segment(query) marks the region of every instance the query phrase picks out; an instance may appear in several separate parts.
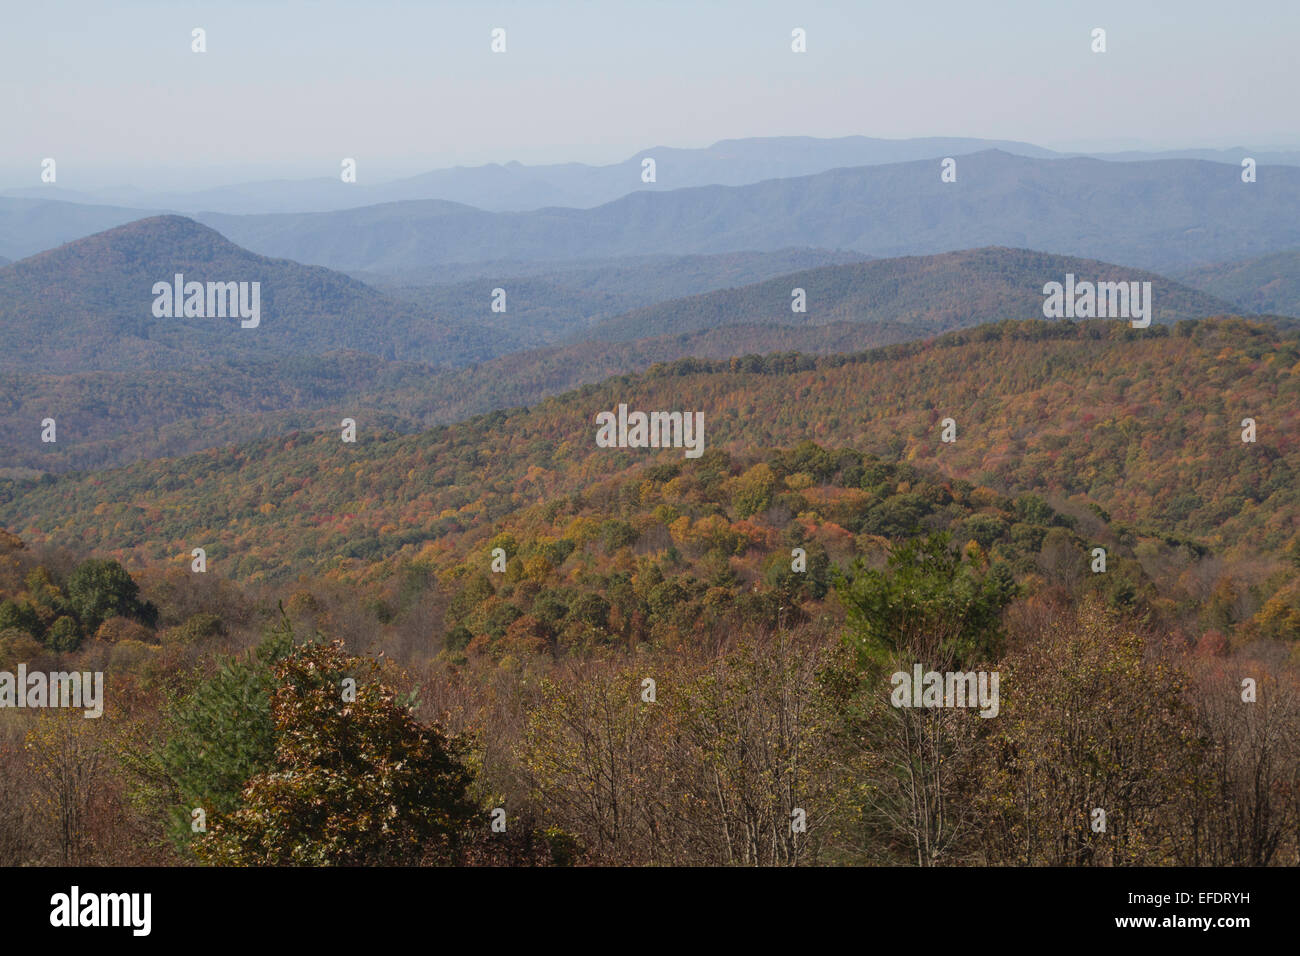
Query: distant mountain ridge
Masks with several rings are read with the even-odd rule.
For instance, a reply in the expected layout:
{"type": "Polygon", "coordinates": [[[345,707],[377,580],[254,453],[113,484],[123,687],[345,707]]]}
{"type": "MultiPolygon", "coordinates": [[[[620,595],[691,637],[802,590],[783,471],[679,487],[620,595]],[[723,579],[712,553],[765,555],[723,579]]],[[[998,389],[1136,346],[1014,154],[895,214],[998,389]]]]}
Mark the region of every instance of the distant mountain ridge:
{"type": "Polygon", "coordinates": [[[658,191],[708,185],[746,185],[770,179],[807,176],[836,168],[886,164],[960,156],[991,149],[1038,159],[1092,158],[1120,162],[1184,159],[1236,164],[1249,155],[1261,165],[1300,165],[1300,151],[1258,150],[1247,147],[1082,153],[1056,151],[1022,141],[955,137],[888,139],[859,136],[837,137],[775,136],[723,140],[702,148],[656,146],[640,150],[620,162],[601,165],[574,162],[536,165],[508,162],[438,169],[371,185],[363,163],[357,183],[345,184],[338,175],[250,182],[190,191],[161,191],[137,188],[81,190],[45,185],[9,189],[1,195],[30,199],[48,199],[184,212],[238,214],[324,212],[389,202],[424,200],[452,201],[491,211],[524,211],[553,206],[592,208],[633,192],[658,191]],[[642,182],[642,161],[648,157],[656,161],[656,182],[642,182]]]}
{"type": "MultiPolygon", "coordinates": [[[[1300,245],[1300,167],[1264,166],[1256,183],[1242,183],[1237,166],[1193,160],[1149,160],[1121,163],[1087,159],[1033,159],[992,150],[959,157],[957,182],[941,183],[937,160],[835,169],[809,176],[768,180],[744,186],[711,186],[638,192],[591,209],[564,207],[497,213],[443,200],[386,203],[333,212],[253,215],[200,214],[194,218],[255,253],[351,272],[411,273],[444,264],[577,260],[652,255],[710,255],[800,247],[834,249],[882,259],[996,245],[1121,262],[1163,272],[1264,255],[1300,245]]],[[[0,255],[21,256],[92,231],[149,215],[150,211],[0,198],[0,255]]]]}
{"type": "MultiPolygon", "coordinates": [[[[774,251],[685,256],[657,256],[551,265],[549,272],[517,263],[470,265],[469,270],[496,268],[500,271],[457,282],[440,284],[408,284],[377,274],[353,273],[387,294],[438,314],[461,316],[480,314],[486,324],[504,329],[511,338],[532,348],[568,339],[598,319],[708,291],[735,288],[802,270],[862,261],[862,254],[796,248],[774,251]],[[506,313],[484,313],[494,288],[503,288],[508,294],[506,313]]],[[[425,276],[441,271],[430,269],[425,276]]]]}
{"type": "Polygon", "coordinates": [[[509,278],[539,278],[581,289],[601,289],[641,297],[655,276],[683,296],[715,288],[742,285],[806,268],[863,261],[871,257],[849,251],[794,246],[776,250],[680,255],[666,254],[555,260],[489,260],[459,263],[438,263],[399,272],[370,272],[356,270],[346,273],[363,282],[385,289],[418,288],[467,284],[473,281],[509,278]]]}
{"type": "Polygon", "coordinates": [[[65,201],[0,197],[0,254],[12,260],[19,260],[121,225],[158,214],[158,210],[78,203],[65,201]]]}
{"type": "Polygon", "coordinates": [[[490,259],[570,259],[661,254],[709,254],[803,246],[847,250],[881,258],[935,253],[991,245],[1036,249],[1167,271],[1300,246],[1300,167],[1269,167],[1256,183],[1244,184],[1234,166],[1187,160],[1110,163],[1090,159],[1036,160],[990,150],[960,158],[956,183],[941,183],[939,163],[930,161],[831,170],[814,176],[773,180],[740,187],[709,186],[658,193],[636,193],[594,209],[549,208],[525,213],[492,213],[440,201],[396,203],[330,213],[252,216],[203,215],[198,218],[238,243],[262,253],[347,270],[401,271],[439,262],[469,262],[490,259]]]}
{"type": "Polygon", "coordinates": [[[251,214],[277,212],[324,212],[390,202],[444,200],[492,211],[524,211],[553,206],[590,208],[638,191],[656,192],[704,185],[743,185],[770,179],[809,175],[840,167],[871,165],[961,155],[992,148],[1043,159],[1060,155],[1025,142],[953,137],[932,137],[896,140],[856,136],[825,138],[790,136],[722,140],[704,148],[650,147],[614,164],[596,165],[575,162],[541,165],[507,162],[439,169],[369,186],[363,164],[356,183],[346,185],[338,175],[316,179],[255,182],[189,192],[155,192],[133,189],[82,192],[39,186],[7,191],[4,195],[33,199],[56,199],[203,213],[251,214]],[[657,178],[652,183],[642,181],[642,160],[654,158],[657,178]]]}

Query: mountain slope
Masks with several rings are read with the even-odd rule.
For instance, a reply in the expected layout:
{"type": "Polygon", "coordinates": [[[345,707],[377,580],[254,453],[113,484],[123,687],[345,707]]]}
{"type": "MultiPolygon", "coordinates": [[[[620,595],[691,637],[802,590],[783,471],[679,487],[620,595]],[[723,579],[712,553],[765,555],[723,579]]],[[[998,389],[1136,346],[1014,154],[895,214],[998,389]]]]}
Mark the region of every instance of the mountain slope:
{"type": "Polygon", "coordinates": [[[449,282],[430,282],[431,270],[401,278],[369,273],[353,274],[391,296],[438,314],[467,315],[482,313],[496,287],[507,291],[507,313],[490,315],[491,324],[507,329],[512,337],[531,346],[545,345],[581,331],[593,320],[699,293],[745,285],[808,268],[862,261],[860,254],[824,250],[791,248],[769,252],[746,252],[704,256],[658,256],[596,261],[578,264],[481,263],[467,267],[483,273],[475,278],[449,282]]]}
{"type": "MultiPolygon", "coordinates": [[[[509,294],[509,312],[486,319],[491,284],[469,283],[411,291],[427,296],[420,307],[430,313],[484,316],[479,331],[497,335],[491,347],[570,338],[570,342],[519,351],[457,369],[384,361],[357,352],[275,357],[211,356],[212,365],[172,371],[115,370],[58,375],[0,371],[0,406],[10,411],[0,423],[0,452],[7,467],[54,471],[120,465],[139,458],[183,454],[216,445],[303,428],[334,427],[343,417],[407,432],[502,408],[532,404],[560,391],[684,358],[724,358],[756,352],[791,351],[822,355],[897,343],[989,321],[1041,316],[1043,283],[1070,273],[1093,279],[1124,277],[1152,281],[1156,322],[1223,314],[1232,307],[1165,278],[1096,262],[1007,249],[984,249],[944,255],[824,267],[760,283],[672,301],[584,326],[581,314],[632,296],[638,285],[655,274],[647,267],[608,267],[566,278],[564,287],[534,277],[502,281],[509,294]],[[56,445],[37,443],[35,425],[48,415],[57,417],[61,438],[56,445]],[[792,287],[807,289],[809,313],[789,313],[792,287]]],[[[668,260],[659,288],[700,278],[715,282],[733,258],[668,260]]],[[[751,258],[733,260],[743,273],[751,258]]]]}
{"type": "Polygon", "coordinates": [[[1183,268],[1300,245],[1300,167],[1267,167],[1256,183],[1243,184],[1236,167],[1190,160],[1113,163],[1087,159],[1037,160],[990,150],[960,158],[956,183],[941,183],[938,162],[928,161],[833,170],[813,176],[775,180],[739,187],[712,186],[632,195],[593,209],[550,208],[524,213],[492,213],[442,201],[394,203],[329,213],[252,216],[204,215],[197,217],[248,249],[338,269],[398,271],[440,262],[470,262],[489,259],[553,259],[660,254],[697,254],[807,246],[851,250],[882,258],[992,245],[1028,248],[1128,263],[1147,269],[1183,268]]]}
{"type": "Polygon", "coordinates": [[[119,556],[182,554],[200,543],[224,558],[231,574],[261,577],[414,551],[445,534],[488,523],[521,506],[579,493],[593,481],[650,458],[695,473],[712,466],[681,451],[601,449],[595,442],[594,415],[625,402],[631,409],[704,411],[706,449],[787,447],[809,438],[825,446],[848,445],[1008,492],[1034,491],[1081,509],[1096,504],[1119,521],[1161,536],[1190,537],[1219,552],[1277,554],[1300,534],[1300,435],[1293,411],[1300,403],[1300,337],[1234,319],[1134,330],[1111,323],[1003,323],[870,352],[822,357],[774,356],[711,362],[692,359],[579,389],[525,410],[497,413],[416,435],[394,436],[363,430],[356,445],[343,444],[337,431],[277,438],[109,472],[0,484],[0,524],[32,540],[68,543],[119,556]],[[940,420],[950,415],[958,423],[956,444],[939,442],[940,420]],[[1258,443],[1242,443],[1240,421],[1256,419],[1258,443]]]}
{"type": "Polygon", "coordinates": [[[470,324],[441,319],[387,297],[354,279],[317,267],[262,257],[235,246],[215,231],[182,217],[156,217],[118,227],[18,262],[0,272],[0,326],[6,331],[6,348],[0,358],[0,368],[50,372],[187,367],[227,358],[314,354],[337,349],[351,349],[442,364],[487,358],[500,344],[495,336],[470,324]],[[153,316],[155,282],[171,283],[178,272],[193,282],[260,282],[260,325],[243,328],[239,318],[161,318],[153,316]]]}
{"type": "Polygon", "coordinates": [[[0,372],[0,473],[20,470],[53,472],[119,466],[135,460],[187,454],[209,447],[284,434],[293,430],[333,427],[349,415],[388,428],[414,429],[417,422],[392,411],[402,405],[404,397],[422,394],[437,371],[425,365],[391,362],[358,352],[339,352],[316,356],[286,356],[273,359],[235,359],[195,368],[97,372],[56,375],[21,372],[0,372]],[[47,415],[57,420],[57,443],[39,442],[40,423],[47,415]]]}
{"type": "Polygon", "coordinates": [[[620,340],[690,332],[739,323],[793,325],[814,325],[838,322],[890,322],[916,326],[919,331],[936,333],[998,319],[1042,318],[1044,301],[1043,286],[1050,281],[1064,282],[1067,273],[1088,281],[1151,281],[1154,321],[1163,322],[1233,313],[1239,310],[1227,302],[1189,288],[1160,275],[1091,260],[1013,249],[987,248],[923,257],[907,257],[824,267],[788,275],[739,289],[720,290],[640,309],[602,321],[574,336],[602,340],[620,340]],[[792,289],[804,289],[807,312],[792,311],[792,289]]]}
{"type": "Polygon", "coordinates": [[[1240,261],[1214,264],[1183,272],[1177,276],[1189,286],[1234,303],[1241,309],[1258,312],[1300,317],[1300,250],[1291,250],[1240,261]]]}
{"type": "Polygon", "coordinates": [[[460,369],[439,369],[346,352],[268,360],[230,360],[208,367],[163,370],[100,372],[59,375],[0,372],[0,472],[11,476],[121,466],[140,459],[189,454],[202,449],[278,435],[300,429],[334,428],[347,416],[366,427],[410,432],[506,407],[531,404],[574,387],[688,357],[725,358],[751,351],[798,351],[821,354],[856,350],[915,338],[917,328],[893,323],[839,323],[819,327],[729,326],[723,329],[615,343],[587,342],[518,352],[460,369]],[[39,443],[39,423],[50,414],[57,418],[59,442],[39,443]]]}

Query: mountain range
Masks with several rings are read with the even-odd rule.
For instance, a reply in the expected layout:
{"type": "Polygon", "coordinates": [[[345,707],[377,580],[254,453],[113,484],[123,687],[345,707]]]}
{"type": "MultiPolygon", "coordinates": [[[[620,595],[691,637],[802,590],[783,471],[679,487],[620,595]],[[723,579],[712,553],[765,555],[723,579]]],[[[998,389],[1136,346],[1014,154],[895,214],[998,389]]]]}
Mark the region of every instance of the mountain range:
{"type": "MultiPolygon", "coordinates": [[[[884,685],[896,661],[1007,674],[1004,721],[942,720],[962,846],[951,862],[1021,860],[1018,834],[1045,834],[1071,862],[1262,863],[1259,833],[1296,862],[1295,759],[1259,743],[1256,729],[1286,741],[1300,722],[1280,701],[1300,659],[1300,167],[1261,160],[1258,181],[1244,181],[1233,155],[1075,159],[976,142],[780,141],[658,153],[658,182],[636,186],[640,166],[456,169],[394,185],[391,201],[338,210],[267,212],[341,194],[339,184],[256,184],[211,195],[243,215],[0,197],[0,284],[0,668],[112,674],[108,734],[75,742],[97,760],[93,862],[118,861],[123,832],[162,855],[162,832],[174,832],[177,864],[250,824],[247,862],[261,866],[281,768],[329,766],[336,794],[296,790],[308,810],[330,801],[364,822],[403,793],[355,790],[414,736],[372,746],[337,774],[336,729],[295,730],[310,714],[338,717],[336,678],[376,662],[356,703],[393,705],[376,727],[436,719],[474,774],[473,802],[512,807],[510,842],[466,803],[466,852],[479,863],[504,853],[532,862],[636,862],[671,834],[666,860],[741,863],[731,848],[786,832],[790,807],[769,798],[800,793],[836,862],[942,862],[915,836],[914,750],[894,748],[900,718],[884,685]],[[1073,280],[1144,288],[1140,311],[1101,318],[1044,318],[1048,288],[1073,280]],[[620,780],[619,815],[640,821],[610,853],[590,812],[590,740],[620,780]],[[1079,807],[1106,806],[1144,856],[1122,857],[1092,838],[1079,807]],[[1136,803],[1093,772],[1113,766],[1151,776],[1136,803]],[[1258,679],[1262,722],[1240,723],[1236,679],[1258,679]],[[1034,749],[1082,728],[1102,748],[1034,749]],[[220,283],[257,317],[213,313],[220,283]],[[452,202],[447,193],[521,208],[549,194],[569,205],[511,209],[452,202]],[[649,710],[636,700],[648,672],[664,692],[649,710]],[[210,809],[208,838],[193,836],[193,807],[210,809]],[[939,148],[956,158],[956,181],[940,179],[939,148]],[[329,706],[297,709],[305,686],[329,706]],[[1066,781],[1049,797],[1041,767],[1066,781]]],[[[68,827],[32,842],[53,765],[69,731],[33,714],[25,747],[0,747],[0,840],[19,862],[69,861],[68,827]]],[[[788,862],[815,862],[801,836],[788,862]]]]}
{"type": "MultiPolygon", "coordinates": [[[[593,208],[553,207],[524,212],[494,212],[442,200],[393,202],[333,212],[244,215],[204,213],[194,217],[254,253],[347,271],[402,273],[489,261],[561,261],[630,256],[704,254],[814,247],[885,258],[997,245],[1094,258],[1155,270],[1187,269],[1300,247],[1300,167],[1262,167],[1257,182],[1243,183],[1238,166],[1185,159],[1115,162],[1086,159],[1034,159],[994,150],[959,157],[956,182],[942,182],[937,159],[848,168],[733,187],[716,185],[634,193],[593,208]]],[[[147,215],[149,211],[5,198],[0,201],[0,255],[28,255],[62,241],[147,215]]]]}
{"type": "Polygon", "coordinates": [[[250,254],[199,223],[179,217],[157,217],[123,226],[24,260],[0,273],[0,319],[10,331],[9,347],[0,360],[0,404],[9,410],[0,427],[0,444],[8,468],[59,471],[121,464],[143,457],[180,454],[278,430],[333,428],[344,416],[407,432],[503,407],[528,405],[566,389],[688,357],[721,358],[768,351],[820,354],[891,344],[991,321],[1042,316],[1043,284],[1066,276],[1151,281],[1156,323],[1241,312],[1236,306],[1158,275],[1095,261],[998,248],[893,260],[839,263],[840,255],[814,250],[663,259],[505,282],[508,310],[491,312],[492,285],[482,281],[404,290],[415,298],[404,302],[343,274],[250,254]],[[236,319],[157,319],[151,313],[153,281],[169,281],[177,271],[190,278],[261,281],[264,313],[260,327],[245,330],[236,319]],[[679,290],[757,275],[809,261],[837,262],[748,284],[654,302],[679,290]],[[60,423],[60,442],[35,442],[35,424],[52,415],[60,423]],[[806,290],[807,312],[791,311],[793,288],[806,290]],[[623,313],[619,305],[649,299],[653,304],[623,313]]]}
{"type": "Polygon", "coordinates": [[[948,137],[931,137],[893,140],[858,136],[825,139],[810,137],[766,137],[724,140],[703,148],[651,147],[607,166],[576,163],[533,165],[510,162],[441,169],[370,185],[363,158],[356,183],[344,183],[338,173],[313,179],[252,182],[184,192],[134,188],[79,190],[48,184],[6,190],[2,195],[30,199],[52,199],[194,213],[213,212],[235,214],[332,211],[365,205],[414,200],[447,200],[493,211],[524,211],[552,206],[590,208],[638,191],[659,191],[709,185],[745,185],[771,179],[807,176],[833,169],[955,157],[992,149],[1038,159],[1094,158],[1120,162],[1191,159],[1236,165],[1247,155],[1264,165],[1300,165],[1300,152],[1238,148],[1090,153],[1060,152],[1018,141],[948,137]],[[642,182],[643,159],[655,159],[656,181],[642,182]]]}

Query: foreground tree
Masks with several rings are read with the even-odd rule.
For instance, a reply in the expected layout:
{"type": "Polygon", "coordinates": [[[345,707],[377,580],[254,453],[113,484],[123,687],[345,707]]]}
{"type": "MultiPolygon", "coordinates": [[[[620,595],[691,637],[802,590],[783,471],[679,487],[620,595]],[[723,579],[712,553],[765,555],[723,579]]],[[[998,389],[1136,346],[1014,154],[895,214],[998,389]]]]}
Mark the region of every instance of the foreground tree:
{"type": "Polygon", "coordinates": [[[905,542],[893,550],[884,569],[866,569],[859,558],[850,571],[837,577],[837,595],[846,609],[851,638],[865,660],[887,661],[893,653],[915,654],[918,649],[940,654],[958,665],[970,659],[987,659],[998,654],[1002,636],[1000,614],[1015,596],[1016,588],[1010,569],[1000,562],[989,563],[977,545],[958,554],[946,532],[905,542]],[[942,639],[936,647],[932,643],[936,634],[942,639]]]}
{"type": "Polygon", "coordinates": [[[1247,660],[1225,662],[1213,660],[1204,663],[1194,677],[1193,700],[1200,732],[1207,745],[1192,803],[1172,818],[1181,865],[1262,866],[1273,864],[1295,865],[1300,857],[1300,732],[1300,695],[1286,675],[1272,676],[1259,662],[1247,660]],[[1243,682],[1250,678],[1252,690],[1243,695],[1243,682]]]}
{"type": "Polygon", "coordinates": [[[80,713],[68,711],[47,711],[40,714],[26,734],[25,747],[29,756],[27,772],[32,793],[34,816],[55,848],[57,861],[65,866],[85,865],[90,855],[87,820],[95,793],[102,787],[104,762],[99,743],[97,721],[86,721],[80,713]]]}
{"type": "MultiPolygon", "coordinates": [[[[892,676],[900,672],[910,677],[917,663],[926,671],[945,672],[959,670],[955,651],[964,623],[960,618],[933,617],[925,630],[903,628],[897,646],[840,669],[841,698],[837,753],[845,788],[841,803],[846,812],[840,846],[850,860],[889,864],[906,861],[922,867],[957,862],[969,852],[972,824],[970,782],[988,722],[976,708],[894,706],[892,676]]],[[[848,645],[859,645],[850,631],[848,645]]]]}
{"type": "Polygon", "coordinates": [[[544,683],[542,699],[530,715],[519,758],[534,800],[546,823],[576,838],[590,861],[666,865],[793,865],[817,862],[827,822],[835,810],[827,725],[830,709],[822,679],[833,649],[821,646],[816,634],[780,632],[753,635],[715,658],[702,661],[646,656],[635,669],[591,661],[544,683]]]}
{"type": "Polygon", "coordinates": [[[641,700],[641,674],[628,668],[613,669],[594,662],[542,682],[542,699],[529,715],[520,754],[525,777],[547,824],[573,834],[589,858],[637,865],[665,861],[670,855],[659,845],[667,830],[665,805],[668,801],[663,749],[665,708],[641,700]]]}
{"type": "Polygon", "coordinates": [[[1196,726],[1185,672],[1121,617],[1092,601],[1077,611],[1060,612],[1035,642],[1002,662],[1002,708],[986,743],[987,757],[981,761],[980,831],[987,862],[1021,865],[1166,865],[1178,862],[1173,829],[1186,816],[1205,770],[1205,739],[1196,726]]]}
{"type": "Polygon", "coordinates": [[[403,865],[453,861],[460,839],[478,813],[466,794],[472,777],[461,761],[461,745],[434,728],[415,721],[408,707],[381,680],[377,664],[347,656],[340,642],[299,646],[276,665],[277,686],[270,701],[276,736],[274,767],[248,781],[239,810],[217,824],[195,850],[205,862],[227,865],[403,865]],[[354,694],[344,678],[356,680],[354,694]]]}
{"type": "Polygon", "coordinates": [[[816,635],[807,631],[781,632],[749,636],[725,655],[671,689],[666,704],[671,710],[673,737],[664,742],[672,794],[682,794],[677,817],[678,858],[697,863],[759,865],[816,864],[836,803],[829,728],[836,703],[824,677],[832,663],[844,664],[837,648],[820,646],[816,635]]]}
{"type": "Polygon", "coordinates": [[[294,648],[294,634],[287,620],[283,620],[248,654],[223,658],[215,672],[170,706],[164,724],[164,738],[151,748],[124,752],[123,761],[136,777],[135,803],[145,812],[165,815],[168,835],[178,847],[192,848],[191,812],[201,808],[211,826],[240,807],[245,784],[256,775],[274,768],[275,728],[270,702],[276,685],[275,665],[294,648]]]}
{"type": "Polygon", "coordinates": [[[989,562],[976,541],[958,554],[947,534],[934,534],[896,546],[883,569],[867,570],[859,563],[837,582],[837,593],[847,612],[846,642],[856,653],[856,662],[841,672],[844,699],[838,727],[840,771],[849,784],[841,802],[848,815],[839,842],[850,859],[884,863],[909,862],[925,867],[957,861],[970,854],[972,833],[971,778],[989,722],[973,707],[894,706],[892,694],[894,674],[911,675],[918,664],[924,672],[991,671],[1003,638],[1001,615],[1017,591],[1007,566],[989,562]]]}

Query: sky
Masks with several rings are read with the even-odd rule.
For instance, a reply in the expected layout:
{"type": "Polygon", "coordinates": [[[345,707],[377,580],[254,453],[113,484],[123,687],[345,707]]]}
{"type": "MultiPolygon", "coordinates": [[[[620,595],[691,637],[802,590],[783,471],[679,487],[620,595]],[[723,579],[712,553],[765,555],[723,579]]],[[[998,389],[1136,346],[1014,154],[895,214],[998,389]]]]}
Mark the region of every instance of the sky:
{"type": "Polygon", "coordinates": [[[353,156],[372,182],[452,165],[515,161],[611,163],[652,146],[701,147],[725,138],[757,136],[967,136],[1021,140],[1066,151],[1208,147],[1300,149],[1300,59],[1292,49],[1300,33],[1300,1],[1278,0],[1233,4],[1203,0],[1004,0],[908,3],[746,0],[523,2],[191,0],[0,0],[0,186],[38,185],[42,158],[56,158],[61,188],[194,188],[258,178],[336,176],[341,158],[353,156]],[[807,53],[791,52],[791,30],[807,30],[807,53]],[[206,29],[207,53],[191,52],[191,30],[206,29]],[[491,30],[506,29],[506,53],[491,53],[491,30]],[[1091,32],[1106,29],[1107,53],[1092,53],[1091,32]]]}

